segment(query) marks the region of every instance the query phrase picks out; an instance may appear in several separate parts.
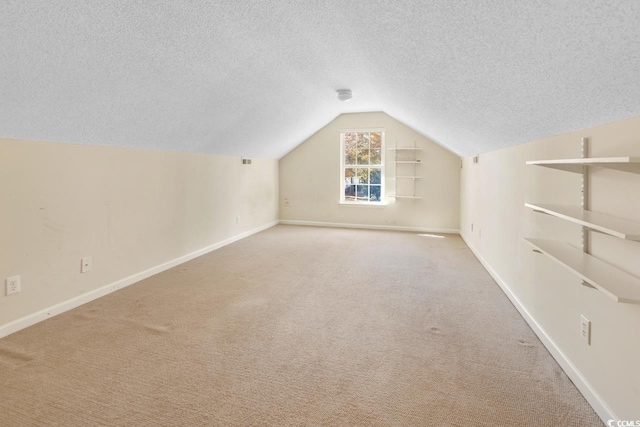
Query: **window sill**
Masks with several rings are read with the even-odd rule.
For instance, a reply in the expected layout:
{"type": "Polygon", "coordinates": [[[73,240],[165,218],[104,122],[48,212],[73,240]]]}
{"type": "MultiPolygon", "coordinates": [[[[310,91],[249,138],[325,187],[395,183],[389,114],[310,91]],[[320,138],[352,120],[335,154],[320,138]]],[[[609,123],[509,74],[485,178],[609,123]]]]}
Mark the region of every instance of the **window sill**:
{"type": "Polygon", "coordinates": [[[342,202],[339,202],[340,207],[354,207],[375,208],[384,208],[388,205],[387,204],[386,202],[377,202],[373,203],[361,202],[346,202],[340,201],[342,202]]]}

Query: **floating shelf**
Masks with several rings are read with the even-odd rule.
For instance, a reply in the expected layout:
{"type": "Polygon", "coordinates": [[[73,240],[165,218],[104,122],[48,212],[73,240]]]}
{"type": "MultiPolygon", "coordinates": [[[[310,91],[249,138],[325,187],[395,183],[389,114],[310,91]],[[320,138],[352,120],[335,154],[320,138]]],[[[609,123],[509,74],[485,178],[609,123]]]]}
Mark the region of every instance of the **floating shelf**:
{"type": "Polygon", "coordinates": [[[396,179],[420,179],[423,177],[417,176],[395,176],[396,179]]]}
{"type": "Polygon", "coordinates": [[[640,279],[614,267],[564,242],[550,240],[525,238],[525,240],[537,250],[553,260],[602,292],[610,298],[617,302],[623,303],[640,304],[640,279]]]}
{"type": "Polygon", "coordinates": [[[418,147],[398,147],[394,148],[390,148],[387,150],[392,151],[409,150],[422,150],[422,148],[418,147]]]}
{"type": "Polygon", "coordinates": [[[525,206],[537,211],[557,217],[619,238],[627,240],[640,241],[640,223],[635,222],[622,219],[612,216],[591,211],[584,210],[580,207],[576,207],[560,205],[539,204],[525,203],[525,206]]]}
{"type": "Polygon", "coordinates": [[[387,196],[391,198],[402,199],[422,199],[422,197],[415,196],[411,196],[393,195],[392,195],[387,196]]]}
{"type": "Polygon", "coordinates": [[[640,157],[606,157],[602,158],[585,158],[565,159],[545,160],[527,161],[526,165],[534,165],[560,169],[572,172],[581,173],[583,165],[584,166],[614,167],[624,165],[640,165],[640,157]]]}
{"type": "Polygon", "coordinates": [[[414,160],[408,161],[410,160],[406,160],[402,161],[394,161],[395,164],[421,164],[421,160],[414,160]]]}

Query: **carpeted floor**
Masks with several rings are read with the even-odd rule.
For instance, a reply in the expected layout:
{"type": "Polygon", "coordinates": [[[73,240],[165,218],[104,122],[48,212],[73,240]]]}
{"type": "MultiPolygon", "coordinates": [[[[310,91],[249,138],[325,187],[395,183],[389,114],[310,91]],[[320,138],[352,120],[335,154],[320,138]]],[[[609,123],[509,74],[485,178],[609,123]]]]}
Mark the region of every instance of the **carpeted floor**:
{"type": "Polygon", "coordinates": [[[285,226],[277,226],[0,340],[0,426],[164,426],[185,425],[208,426],[289,425],[420,426],[602,426],[601,421],[458,236],[430,237],[409,233],[285,226]]]}

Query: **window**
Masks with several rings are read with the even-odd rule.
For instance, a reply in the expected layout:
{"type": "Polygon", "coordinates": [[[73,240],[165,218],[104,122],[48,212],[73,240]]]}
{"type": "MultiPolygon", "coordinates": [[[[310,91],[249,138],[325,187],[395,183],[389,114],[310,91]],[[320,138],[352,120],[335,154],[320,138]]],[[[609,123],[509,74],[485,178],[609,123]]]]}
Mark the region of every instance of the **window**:
{"type": "Polygon", "coordinates": [[[341,203],[366,204],[382,204],[384,200],[384,131],[351,131],[341,133],[341,194],[340,199],[341,203]]]}

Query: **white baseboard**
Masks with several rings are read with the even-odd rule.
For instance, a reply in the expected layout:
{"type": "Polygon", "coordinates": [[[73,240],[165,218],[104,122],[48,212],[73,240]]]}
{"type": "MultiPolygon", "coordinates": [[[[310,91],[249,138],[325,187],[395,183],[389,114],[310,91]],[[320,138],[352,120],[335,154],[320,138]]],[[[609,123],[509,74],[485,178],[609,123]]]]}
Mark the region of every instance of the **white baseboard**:
{"type": "Polygon", "coordinates": [[[540,340],[585,398],[605,424],[610,420],[618,421],[619,419],[573,363],[564,353],[556,343],[537,321],[531,315],[505,282],[469,242],[464,235],[460,235],[475,256],[497,283],[540,340]]]}
{"type": "Polygon", "coordinates": [[[345,228],[364,229],[381,230],[402,231],[449,234],[459,234],[459,229],[424,228],[386,225],[351,224],[341,223],[334,223],[310,221],[288,220],[280,220],[279,224],[290,225],[315,226],[322,227],[345,228]]]}
{"type": "Polygon", "coordinates": [[[0,326],[0,338],[4,337],[47,319],[65,312],[115,291],[133,284],[154,275],[203,255],[227,245],[274,226],[278,224],[277,220],[256,228],[242,233],[214,244],[140,272],[81,295],[60,303],[0,326]]]}

